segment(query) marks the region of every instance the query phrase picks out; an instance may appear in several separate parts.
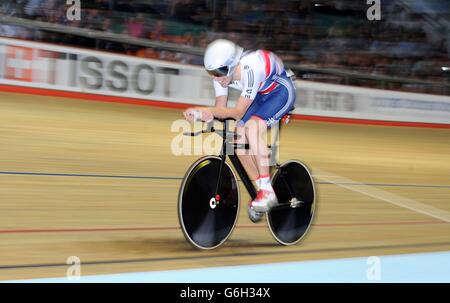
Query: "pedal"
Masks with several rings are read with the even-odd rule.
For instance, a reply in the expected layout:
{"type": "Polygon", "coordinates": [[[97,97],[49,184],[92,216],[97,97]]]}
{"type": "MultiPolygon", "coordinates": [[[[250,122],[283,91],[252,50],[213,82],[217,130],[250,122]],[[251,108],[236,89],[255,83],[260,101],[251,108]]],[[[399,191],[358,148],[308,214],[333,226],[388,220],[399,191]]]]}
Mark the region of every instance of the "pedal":
{"type": "Polygon", "coordinates": [[[258,223],[263,218],[264,214],[264,213],[257,212],[250,206],[248,206],[248,216],[250,220],[254,223],[258,223]]]}

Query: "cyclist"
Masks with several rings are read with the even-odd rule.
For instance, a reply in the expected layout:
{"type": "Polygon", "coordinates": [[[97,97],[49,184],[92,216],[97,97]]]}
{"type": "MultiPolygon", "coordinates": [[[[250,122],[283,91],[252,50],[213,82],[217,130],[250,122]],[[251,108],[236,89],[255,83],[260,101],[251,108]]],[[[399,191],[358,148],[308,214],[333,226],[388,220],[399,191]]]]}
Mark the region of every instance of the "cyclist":
{"type": "Polygon", "coordinates": [[[218,39],[209,44],[206,49],[204,57],[204,65],[206,70],[213,78],[213,82],[216,98],[214,107],[198,107],[188,108],[183,114],[188,121],[202,120],[209,121],[215,117],[220,119],[231,118],[238,119],[237,132],[244,141],[239,143],[249,143],[250,154],[237,153],[249,177],[256,182],[257,190],[257,196],[248,206],[249,218],[254,222],[258,222],[266,212],[279,203],[272,187],[269,172],[269,149],[267,145],[267,130],[293,109],[296,97],[295,86],[281,59],[273,53],[265,50],[245,51],[239,45],[224,39],[218,39]],[[228,87],[240,90],[241,94],[233,108],[227,108],[228,87]]]}

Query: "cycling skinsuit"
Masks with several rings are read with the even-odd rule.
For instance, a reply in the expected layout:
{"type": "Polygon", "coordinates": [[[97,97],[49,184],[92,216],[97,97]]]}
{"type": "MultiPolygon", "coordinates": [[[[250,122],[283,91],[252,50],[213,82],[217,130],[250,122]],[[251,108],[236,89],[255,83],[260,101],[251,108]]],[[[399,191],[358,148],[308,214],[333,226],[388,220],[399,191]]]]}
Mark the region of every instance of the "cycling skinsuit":
{"type": "MultiPolygon", "coordinates": [[[[241,96],[253,100],[247,111],[242,118],[240,122],[241,126],[252,117],[255,116],[265,121],[268,127],[273,125],[294,108],[296,97],[296,90],[293,81],[288,77],[281,59],[271,52],[263,50],[258,50],[244,53],[240,60],[241,70],[241,79],[231,83],[229,87],[242,91],[241,96]]],[[[217,81],[213,80],[216,96],[228,96],[228,87],[222,87],[217,81]]]]}

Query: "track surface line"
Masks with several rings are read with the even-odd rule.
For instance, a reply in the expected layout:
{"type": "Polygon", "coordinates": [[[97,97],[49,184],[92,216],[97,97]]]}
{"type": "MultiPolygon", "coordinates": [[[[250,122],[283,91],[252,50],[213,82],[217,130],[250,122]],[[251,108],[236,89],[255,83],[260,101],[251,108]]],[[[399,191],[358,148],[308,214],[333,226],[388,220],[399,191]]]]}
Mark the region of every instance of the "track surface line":
{"type": "MultiPolygon", "coordinates": [[[[184,177],[170,176],[146,176],[124,175],[89,174],[65,173],[36,172],[24,172],[4,171],[0,171],[0,175],[13,175],[36,176],[63,177],[78,177],[101,178],[124,179],[138,179],[161,180],[182,180],[184,177]]],[[[382,183],[371,183],[349,182],[335,183],[337,182],[320,181],[322,182],[316,182],[317,184],[328,185],[359,185],[389,187],[394,187],[435,188],[449,188],[450,190],[450,185],[442,185],[420,184],[404,184],[382,183]]],[[[331,178],[336,177],[336,175],[332,176],[322,175],[312,175],[314,178],[321,179],[331,178]]]]}
{"type": "MultiPolygon", "coordinates": [[[[179,230],[180,226],[145,226],[141,227],[125,227],[121,228],[111,227],[102,227],[80,228],[37,228],[15,229],[6,229],[0,230],[0,234],[22,234],[45,233],[76,233],[81,232],[85,233],[90,232],[112,232],[143,231],[164,231],[179,230]]],[[[312,225],[319,228],[336,227],[381,226],[410,225],[444,224],[447,222],[437,221],[400,221],[398,222],[366,222],[344,223],[335,223],[313,224],[312,225]]],[[[242,225],[237,225],[236,228],[267,228],[266,224],[244,224],[242,225]]]]}

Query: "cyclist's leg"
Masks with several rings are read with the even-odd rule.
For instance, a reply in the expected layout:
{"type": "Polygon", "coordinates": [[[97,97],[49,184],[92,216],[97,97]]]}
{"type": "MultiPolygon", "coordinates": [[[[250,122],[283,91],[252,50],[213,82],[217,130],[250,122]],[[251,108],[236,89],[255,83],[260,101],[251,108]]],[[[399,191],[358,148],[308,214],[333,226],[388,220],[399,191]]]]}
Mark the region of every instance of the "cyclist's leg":
{"type": "Polygon", "coordinates": [[[264,177],[269,176],[269,150],[267,144],[267,125],[265,120],[257,115],[253,115],[245,124],[246,128],[246,136],[249,144],[250,150],[252,156],[258,172],[260,177],[264,177]]]}
{"type": "Polygon", "coordinates": [[[248,122],[248,134],[247,138],[253,154],[254,154],[258,170],[260,174],[261,194],[251,204],[256,211],[265,212],[277,204],[277,200],[271,184],[269,172],[270,171],[269,150],[267,146],[267,129],[277,122],[287,113],[293,108],[295,100],[295,94],[292,86],[284,85],[289,82],[285,81],[278,86],[275,90],[264,98],[264,102],[261,103],[248,122]]]}
{"type": "Polygon", "coordinates": [[[269,157],[270,153],[267,143],[267,132],[270,127],[277,122],[287,113],[291,110],[295,101],[295,96],[293,97],[292,90],[289,90],[284,86],[280,84],[278,88],[269,95],[265,95],[257,108],[253,111],[250,119],[246,122],[247,136],[252,153],[255,157],[255,159],[260,176],[265,176],[269,175],[270,165],[269,157]]]}
{"type": "MultiPolygon", "coordinates": [[[[238,149],[237,148],[236,153],[238,157],[246,171],[248,175],[252,181],[256,181],[259,176],[259,172],[252,154],[250,151],[242,148],[243,149],[238,149]]],[[[245,126],[239,126],[236,128],[236,132],[238,136],[236,143],[241,144],[246,144],[248,143],[245,126]]]]}
{"type": "MultiPolygon", "coordinates": [[[[257,111],[260,104],[260,100],[261,96],[257,96],[250,106],[247,111],[238,123],[236,128],[236,132],[238,135],[237,143],[244,144],[248,144],[248,135],[246,123],[253,115],[253,113],[257,111]]],[[[258,169],[254,156],[251,150],[241,149],[237,149],[236,153],[245,169],[247,173],[251,180],[256,181],[260,175],[258,169]]]]}
{"type": "Polygon", "coordinates": [[[267,95],[258,94],[257,96],[245,114],[238,123],[239,127],[244,126],[246,130],[246,137],[250,146],[250,150],[254,157],[256,165],[259,175],[268,175],[269,171],[269,150],[267,146],[267,129],[277,122],[287,113],[293,108],[295,100],[295,89],[290,81],[281,78],[282,83],[274,91],[267,95]]]}
{"type": "MultiPolygon", "coordinates": [[[[252,152],[251,147],[247,150],[241,150],[237,151],[239,159],[240,159],[247,173],[252,180],[254,180],[258,191],[260,190],[261,185],[259,180],[260,174],[255,158],[254,153],[252,152]]],[[[258,100],[256,98],[244,116],[238,124],[237,130],[239,143],[249,143],[248,139],[250,135],[249,126],[249,120],[253,117],[253,113],[257,110],[259,106],[258,100]]],[[[256,211],[251,207],[251,200],[247,207],[249,219],[254,223],[260,222],[264,214],[256,211]]]]}

